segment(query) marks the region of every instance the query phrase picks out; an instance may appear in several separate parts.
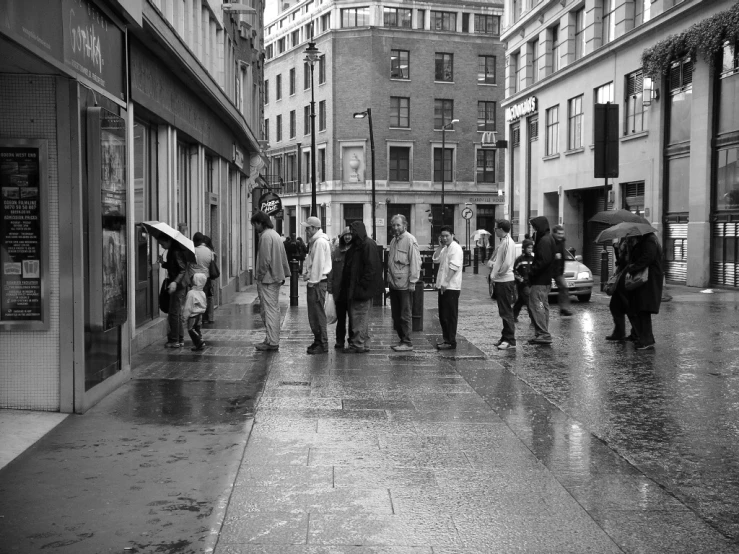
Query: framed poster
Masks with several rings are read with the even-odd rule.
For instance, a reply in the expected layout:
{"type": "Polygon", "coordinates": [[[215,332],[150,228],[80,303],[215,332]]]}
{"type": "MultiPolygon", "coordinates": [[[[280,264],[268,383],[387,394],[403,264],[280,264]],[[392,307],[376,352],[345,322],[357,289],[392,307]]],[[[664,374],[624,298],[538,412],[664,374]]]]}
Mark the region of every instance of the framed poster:
{"type": "Polygon", "coordinates": [[[48,194],[47,167],[48,163],[47,143],[43,140],[14,140],[0,139],[0,330],[49,330],[49,289],[48,194]]]}

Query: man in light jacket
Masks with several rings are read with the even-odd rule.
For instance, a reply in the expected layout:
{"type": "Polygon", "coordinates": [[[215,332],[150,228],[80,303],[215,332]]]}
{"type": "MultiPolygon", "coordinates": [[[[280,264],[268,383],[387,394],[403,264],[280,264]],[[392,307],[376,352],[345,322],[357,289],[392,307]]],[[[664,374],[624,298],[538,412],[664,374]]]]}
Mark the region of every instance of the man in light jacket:
{"type": "Polygon", "coordinates": [[[421,262],[419,248],[416,238],[407,231],[407,219],[402,215],[394,215],[391,224],[394,235],[389,247],[388,268],[388,283],[390,294],[391,311],[394,327],[400,339],[400,343],[392,348],[396,351],[413,351],[411,336],[412,306],[415,286],[420,277],[421,262]]]}
{"type": "Polygon", "coordinates": [[[260,314],[266,329],[266,337],[263,343],[256,344],[255,349],[261,351],[275,351],[279,349],[280,327],[279,294],[280,288],[290,274],[290,268],[282,239],[273,228],[273,224],[270,218],[266,213],[260,211],[251,216],[251,222],[259,236],[258,250],[255,271],[255,278],[257,282],[257,290],[260,301],[260,314]]]}
{"type": "Polygon", "coordinates": [[[440,350],[456,349],[456,339],[458,316],[458,305],[461,292],[463,259],[462,247],[454,239],[453,229],[449,226],[442,226],[440,230],[440,243],[442,247],[438,255],[434,254],[434,261],[439,261],[439,267],[436,279],[435,287],[438,291],[438,303],[439,319],[442,329],[443,340],[435,346],[440,350]]]}
{"type": "Polygon", "coordinates": [[[307,283],[307,295],[308,315],[310,327],[314,335],[314,341],[307,349],[308,354],[319,354],[328,352],[327,318],[325,312],[325,301],[327,290],[327,278],[332,269],[331,252],[330,242],[326,234],[322,231],[320,219],[313,215],[301,224],[306,230],[309,241],[309,245],[303,274],[303,278],[307,283]]]}
{"type": "Polygon", "coordinates": [[[501,350],[516,348],[515,327],[515,319],[513,309],[516,299],[516,285],[514,275],[514,268],[516,257],[515,241],[510,237],[511,223],[507,220],[501,220],[496,223],[495,234],[500,241],[494,255],[494,261],[491,273],[491,278],[494,284],[495,296],[500,316],[503,324],[501,338],[496,344],[497,348],[501,350]]]}

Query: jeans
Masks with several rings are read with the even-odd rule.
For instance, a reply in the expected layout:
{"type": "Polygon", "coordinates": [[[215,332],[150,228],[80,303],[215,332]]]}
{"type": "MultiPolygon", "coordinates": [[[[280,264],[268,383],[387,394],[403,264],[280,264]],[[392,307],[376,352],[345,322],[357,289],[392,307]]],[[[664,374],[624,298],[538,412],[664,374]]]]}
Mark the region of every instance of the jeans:
{"type": "Polygon", "coordinates": [[[310,328],[314,335],[314,344],[321,344],[326,350],[328,346],[327,321],[325,311],[325,301],[327,290],[327,283],[325,280],[315,284],[309,283],[307,287],[307,294],[308,316],[310,328]]]}
{"type": "Polygon", "coordinates": [[[551,289],[551,285],[532,285],[529,298],[529,308],[535,328],[535,339],[551,342],[552,337],[548,330],[549,316],[549,308],[548,295],[551,289]]]}
{"type": "Polygon", "coordinates": [[[187,292],[184,288],[179,288],[174,292],[170,294],[170,302],[168,316],[168,322],[169,326],[168,339],[169,342],[178,342],[182,343],[184,340],[184,335],[185,323],[182,317],[183,310],[187,292]]]}
{"type": "Polygon", "coordinates": [[[451,290],[447,289],[443,294],[439,289],[438,296],[438,302],[439,320],[442,330],[443,342],[451,345],[456,346],[456,340],[458,320],[458,307],[461,290],[451,290]]]}
{"type": "Polygon", "coordinates": [[[201,324],[202,314],[196,314],[196,315],[189,317],[187,321],[187,327],[188,333],[192,341],[195,346],[199,346],[203,343],[201,328],[201,324]]]}
{"type": "Polygon", "coordinates": [[[271,283],[265,284],[257,280],[257,290],[260,301],[260,314],[266,330],[266,344],[274,346],[279,345],[280,335],[280,321],[279,294],[282,283],[271,283]]]}
{"type": "Polygon", "coordinates": [[[571,308],[571,302],[569,297],[569,293],[566,279],[563,274],[555,277],[555,281],[557,285],[558,291],[558,302],[560,311],[569,311],[571,308]]]}
{"type": "Polygon", "coordinates": [[[349,340],[349,345],[359,349],[368,348],[370,338],[368,326],[369,320],[369,309],[373,300],[370,299],[361,301],[353,300],[349,302],[350,327],[353,331],[349,340]]]}
{"type": "Polygon", "coordinates": [[[503,325],[501,335],[501,340],[512,345],[516,345],[515,332],[515,321],[513,307],[515,303],[516,289],[516,281],[508,282],[495,282],[495,287],[496,299],[499,313],[503,325]]]}
{"type": "Polygon", "coordinates": [[[340,344],[343,345],[347,336],[350,342],[353,334],[353,325],[351,320],[349,303],[345,301],[340,302],[335,300],[335,302],[337,316],[336,331],[336,344],[340,344]],[[347,332],[347,319],[349,320],[348,331],[348,335],[347,332]]]}
{"type": "Polygon", "coordinates": [[[518,297],[513,307],[514,319],[518,319],[521,309],[525,306],[529,315],[530,320],[533,321],[533,318],[529,309],[528,306],[530,291],[530,286],[521,283],[517,283],[517,289],[518,297]]]}
{"type": "Polygon", "coordinates": [[[390,289],[390,294],[391,312],[394,328],[403,344],[412,345],[411,334],[412,323],[413,289],[407,290],[400,290],[390,289]]]}

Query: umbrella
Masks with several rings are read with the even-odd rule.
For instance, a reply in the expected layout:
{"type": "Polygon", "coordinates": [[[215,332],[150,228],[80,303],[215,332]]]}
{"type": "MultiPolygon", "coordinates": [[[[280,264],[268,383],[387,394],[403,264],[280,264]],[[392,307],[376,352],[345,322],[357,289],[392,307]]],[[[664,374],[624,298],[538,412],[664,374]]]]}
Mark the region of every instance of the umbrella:
{"type": "Polygon", "coordinates": [[[472,237],[473,240],[477,240],[484,236],[487,236],[492,234],[488,231],[484,229],[478,229],[473,232],[472,237]]]}
{"type": "Polygon", "coordinates": [[[142,222],[141,224],[147,232],[157,240],[163,239],[169,239],[181,245],[186,253],[192,254],[192,258],[194,259],[195,253],[195,248],[193,242],[184,235],[169,225],[165,223],[157,221],[148,221],[146,222],[142,222]]]}
{"type": "Polygon", "coordinates": [[[647,224],[650,223],[645,218],[627,210],[624,209],[603,211],[598,213],[589,220],[591,222],[602,223],[610,225],[615,225],[622,222],[631,222],[647,224]]]}
{"type": "Polygon", "coordinates": [[[646,235],[646,234],[659,232],[659,231],[647,223],[625,222],[621,222],[602,231],[595,240],[596,243],[606,243],[610,242],[614,239],[620,239],[625,237],[646,235]]]}

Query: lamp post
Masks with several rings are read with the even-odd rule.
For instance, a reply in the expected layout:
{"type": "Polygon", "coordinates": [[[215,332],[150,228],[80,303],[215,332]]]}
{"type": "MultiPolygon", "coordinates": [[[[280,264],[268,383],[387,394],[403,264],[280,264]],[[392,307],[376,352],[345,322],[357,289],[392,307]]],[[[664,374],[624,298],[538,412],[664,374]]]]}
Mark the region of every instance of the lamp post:
{"type": "MultiPolygon", "coordinates": [[[[446,130],[454,125],[460,121],[457,119],[453,119],[448,123],[442,126],[442,151],[441,156],[442,160],[442,165],[441,198],[441,224],[444,225],[445,199],[445,134],[446,130]]],[[[433,243],[433,236],[432,241],[433,243]]]]}
{"type": "Polygon", "coordinates": [[[310,112],[311,124],[311,154],[310,158],[311,164],[311,216],[317,216],[316,183],[316,150],[315,127],[315,115],[314,82],[314,63],[319,59],[320,52],[316,47],[315,42],[311,41],[305,51],[306,56],[304,61],[308,62],[310,66],[311,92],[310,112]]]}
{"type": "Polygon", "coordinates": [[[376,203],[375,194],[376,196],[375,175],[375,151],[373,133],[373,129],[371,112],[371,108],[367,108],[367,110],[363,112],[355,112],[352,116],[356,119],[363,119],[368,117],[371,153],[371,167],[372,171],[371,190],[371,206],[372,228],[372,239],[377,241],[376,232],[376,219],[375,215],[376,203]]]}

